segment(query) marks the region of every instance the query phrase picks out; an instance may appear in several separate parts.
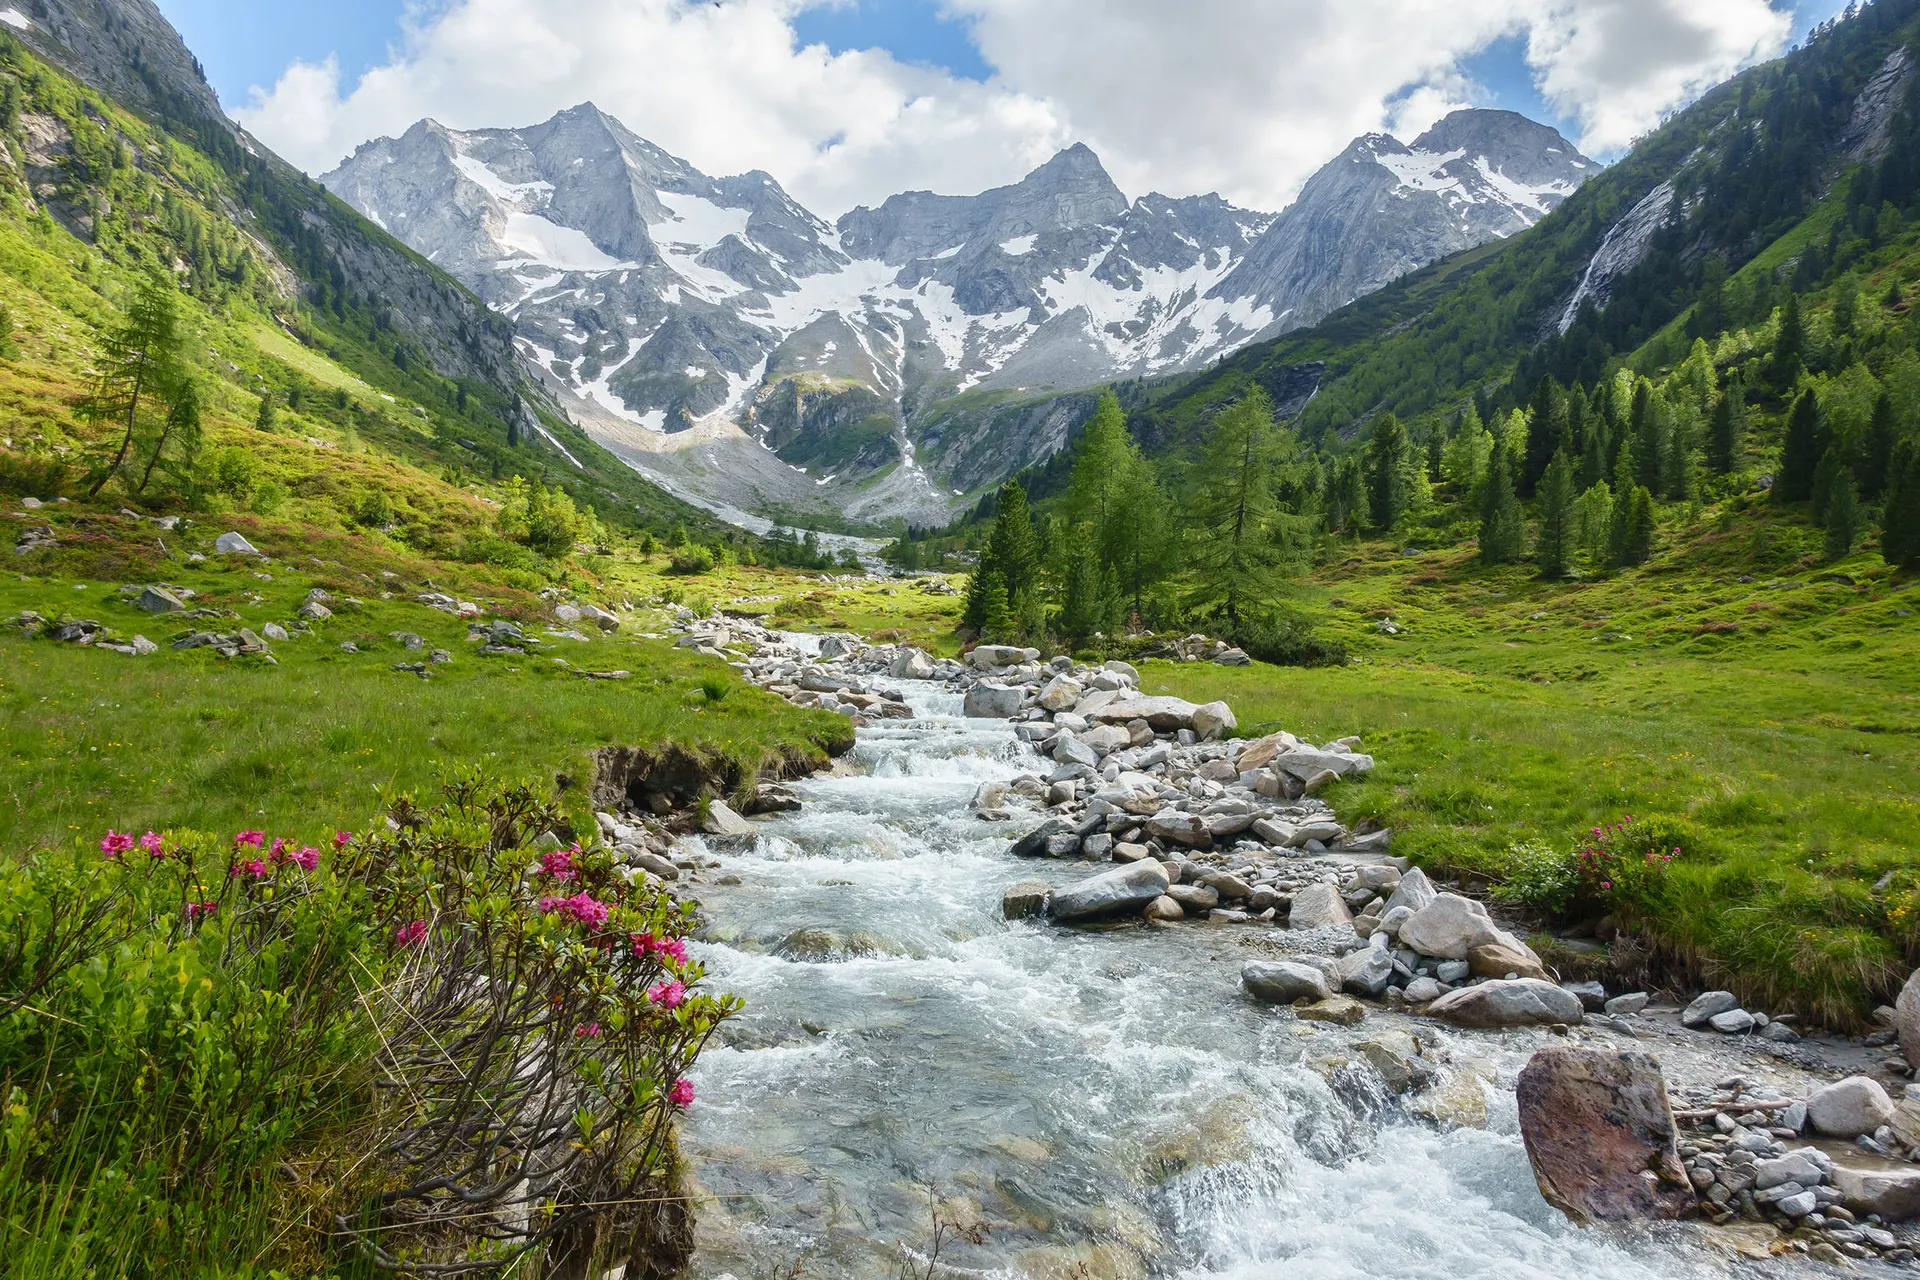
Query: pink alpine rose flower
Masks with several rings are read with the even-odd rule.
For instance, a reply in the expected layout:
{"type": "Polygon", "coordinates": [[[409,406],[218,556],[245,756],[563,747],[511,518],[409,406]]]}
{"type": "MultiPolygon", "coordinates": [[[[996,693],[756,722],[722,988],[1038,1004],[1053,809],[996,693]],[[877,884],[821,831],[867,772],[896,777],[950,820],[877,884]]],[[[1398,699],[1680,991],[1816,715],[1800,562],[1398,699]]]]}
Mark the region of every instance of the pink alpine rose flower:
{"type": "Polygon", "coordinates": [[[139,844],[153,859],[160,859],[166,857],[166,852],[163,838],[153,831],[149,831],[141,837],[139,844]]]}
{"type": "Polygon", "coordinates": [[[686,1000],[686,989],[683,983],[676,980],[658,984],[647,991],[647,997],[650,1002],[669,1010],[675,1009],[686,1000]]]}
{"type": "Polygon", "coordinates": [[[410,948],[418,945],[427,938],[428,928],[427,923],[422,920],[414,920],[398,927],[395,933],[395,944],[402,948],[410,948]]]}
{"type": "Polygon", "coordinates": [[[244,830],[235,834],[234,843],[236,848],[247,846],[259,848],[263,845],[265,838],[264,832],[256,830],[244,830]]]}
{"type": "Polygon", "coordinates": [[[301,847],[289,856],[291,861],[305,871],[311,872],[316,869],[320,858],[320,851],[313,847],[301,847]]]}
{"type": "Polygon", "coordinates": [[[118,833],[110,828],[99,844],[104,855],[110,859],[117,859],[134,846],[134,837],[128,833],[118,833]]]}
{"type": "Polygon", "coordinates": [[[668,1099],[673,1106],[684,1109],[690,1106],[694,1099],[694,1087],[691,1081],[681,1077],[675,1081],[668,1093],[668,1099]]]}

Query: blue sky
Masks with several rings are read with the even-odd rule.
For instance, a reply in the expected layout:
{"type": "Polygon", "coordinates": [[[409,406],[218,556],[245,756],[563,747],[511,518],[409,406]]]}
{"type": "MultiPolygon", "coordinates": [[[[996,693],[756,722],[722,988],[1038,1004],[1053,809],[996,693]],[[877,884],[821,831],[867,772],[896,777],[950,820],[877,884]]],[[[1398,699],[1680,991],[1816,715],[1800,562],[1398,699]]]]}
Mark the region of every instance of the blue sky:
{"type": "MultiPolygon", "coordinates": [[[[402,20],[410,0],[329,0],[324,4],[246,0],[156,0],[201,60],[223,102],[231,108],[245,103],[252,86],[270,87],[295,59],[317,63],[330,56],[337,58],[345,85],[352,86],[366,70],[382,64],[402,37],[402,20]]],[[[941,0],[831,0],[801,12],[793,24],[802,44],[824,43],[836,53],[852,49],[884,48],[901,62],[941,67],[966,80],[985,81],[993,71],[973,43],[968,22],[943,15],[941,0]]],[[[1502,38],[1466,63],[1462,70],[1491,94],[1487,104],[1511,109],[1566,130],[1573,128],[1541,99],[1524,60],[1524,39],[1502,38]]],[[[1798,0],[1795,38],[1843,8],[1846,0],[1798,0]]],[[[424,0],[411,0],[417,11],[424,0]]]]}

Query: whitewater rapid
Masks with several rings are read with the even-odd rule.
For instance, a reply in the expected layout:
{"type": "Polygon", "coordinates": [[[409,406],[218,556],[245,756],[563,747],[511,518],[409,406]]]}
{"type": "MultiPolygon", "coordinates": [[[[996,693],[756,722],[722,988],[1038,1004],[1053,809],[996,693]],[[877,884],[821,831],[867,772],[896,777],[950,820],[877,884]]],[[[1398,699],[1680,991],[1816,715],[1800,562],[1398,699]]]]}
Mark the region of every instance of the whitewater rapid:
{"type": "Polygon", "coordinates": [[[778,1276],[893,1277],[905,1249],[924,1255],[932,1235],[928,1187],[949,1216],[988,1221],[986,1240],[947,1246],[940,1274],[1045,1278],[1163,1276],[1194,1280],[1435,1280],[1460,1277],[1644,1280],[1731,1274],[1734,1266],[1683,1227],[1615,1233],[1576,1229],[1539,1197],[1518,1134],[1510,1085],[1534,1041],[1485,1037],[1470,1047],[1495,1067],[1487,1127],[1440,1130],[1410,1119],[1367,1072],[1314,1070],[1346,1045],[1412,1022],[1377,1013],[1354,1029],[1307,1023],[1243,997],[1237,975],[1261,931],[1215,925],[1075,931],[1000,918],[1002,890],[1023,878],[1066,883],[1098,870],[1084,863],[1017,862],[1007,851],[1008,825],[982,822],[967,806],[979,784],[1041,769],[1005,722],[960,719],[960,699],[936,685],[905,685],[918,719],[865,728],[842,770],[798,785],[804,809],[768,823],[750,849],[705,848],[719,863],[699,891],[712,923],[695,949],[716,988],[742,995],[748,1007],[701,1059],[683,1144],[702,1193],[698,1280],[778,1276]]]}

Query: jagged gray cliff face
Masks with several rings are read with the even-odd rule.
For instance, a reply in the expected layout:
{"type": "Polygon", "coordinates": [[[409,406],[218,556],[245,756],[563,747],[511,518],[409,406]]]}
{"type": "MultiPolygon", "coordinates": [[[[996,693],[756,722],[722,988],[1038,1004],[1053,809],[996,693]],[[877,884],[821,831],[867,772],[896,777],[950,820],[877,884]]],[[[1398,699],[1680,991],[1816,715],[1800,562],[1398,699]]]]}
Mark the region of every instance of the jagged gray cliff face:
{"type": "Polygon", "coordinates": [[[1065,429],[1057,412],[1004,413],[1005,403],[1202,366],[1261,336],[1304,324],[1410,269],[1536,222],[1595,168],[1552,130],[1504,112],[1457,112],[1409,148],[1384,137],[1363,138],[1311,181],[1297,204],[1279,217],[1237,208],[1217,196],[1126,198],[1086,146],[1070,147],[1017,183],[968,197],[909,192],[827,223],[800,206],[763,172],[716,180],[654,146],[588,103],[531,128],[460,132],[423,120],[398,139],[373,140],[321,181],[350,205],[460,279],[516,324],[520,349],[558,393],[573,395],[582,424],[618,438],[623,456],[680,492],[747,509],[827,509],[861,518],[940,519],[980,488],[1057,448],[1065,429]]]}
{"type": "Polygon", "coordinates": [[[1452,113],[1408,146],[1384,134],[1361,137],[1308,181],[1297,202],[1286,211],[1240,267],[1215,288],[1215,297],[1253,300],[1274,317],[1261,337],[1310,326],[1353,300],[1438,259],[1525,230],[1554,209],[1600,167],[1577,152],[1557,131],[1506,111],[1469,110],[1452,113]]]}

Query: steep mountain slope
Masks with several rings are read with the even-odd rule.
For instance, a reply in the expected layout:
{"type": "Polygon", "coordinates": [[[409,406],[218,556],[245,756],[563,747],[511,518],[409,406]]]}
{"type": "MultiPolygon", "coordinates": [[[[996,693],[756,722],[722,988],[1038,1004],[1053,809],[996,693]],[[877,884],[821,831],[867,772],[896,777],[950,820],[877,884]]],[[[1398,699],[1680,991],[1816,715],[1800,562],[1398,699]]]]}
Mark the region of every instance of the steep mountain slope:
{"type": "Polygon", "coordinates": [[[400,138],[371,141],[322,182],[348,203],[460,278],[517,325],[520,346],[557,393],[572,392],[579,420],[663,482],[743,508],[830,510],[853,518],[940,518],[961,495],[1043,455],[1053,436],[995,432],[969,405],[1129,377],[1191,370],[1457,248],[1524,228],[1580,183],[1591,166],[1554,132],[1503,112],[1459,112],[1409,149],[1382,137],[1364,140],[1312,184],[1300,203],[1276,219],[1211,197],[1126,199],[1087,147],[1071,147],[1015,184],[967,197],[907,192],[828,224],[798,205],[765,173],[715,180],[653,146],[589,103],[531,128],[460,132],[423,120],[400,138]]]}
{"type": "MultiPolygon", "coordinates": [[[[1462,253],[1408,276],[1330,316],[1315,328],[1249,347],[1202,376],[1151,394],[1133,419],[1136,432],[1169,448],[1197,437],[1214,411],[1254,381],[1278,386],[1307,364],[1325,364],[1319,392],[1298,419],[1305,435],[1350,437],[1384,410],[1412,419],[1423,433],[1478,396],[1483,412],[1524,402],[1540,375],[1592,384],[1612,360],[1632,353],[1697,303],[1710,314],[1690,331],[1716,333],[1725,321],[1723,282],[1799,226],[1848,168],[1902,143],[1895,112],[1913,86],[1917,0],[1876,0],[1787,57],[1744,73],[1684,110],[1524,234],[1462,253]]],[[[1790,271],[1750,277],[1739,303],[1764,315],[1793,287],[1790,271]]],[[[1871,227],[1882,197],[1863,188],[1852,197],[1845,220],[1871,227]]],[[[1821,255],[1832,252],[1828,227],[1821,227],[1821,255]]]]}
{"type": "MultiPolygon", "coordinates": [[[[7,166],[0,178],[14,215],[46,221],[28,227],[31,239],[66,238],[70,258],[101,261],[115,270],[171,261],[184,290],[232,324],[221,336],[220,380],[242,398],[346,387],[339,419],[434,467],[498,476],[546,473],[618,523],[712,525],[702,512],[670,497],[590,442],[529,379],[513,353],[511,326],[488,310],[462,285],[362,219],[225,119],[189,53],[149,0],[44,0],[8,11],[0,32],[14,88],[4,126],[7,166]],[[71,79],[34,58],[34,52],[72,73],[71,79]]],[[[104,321],[88,312],[88,329],[104,321]]]]}

